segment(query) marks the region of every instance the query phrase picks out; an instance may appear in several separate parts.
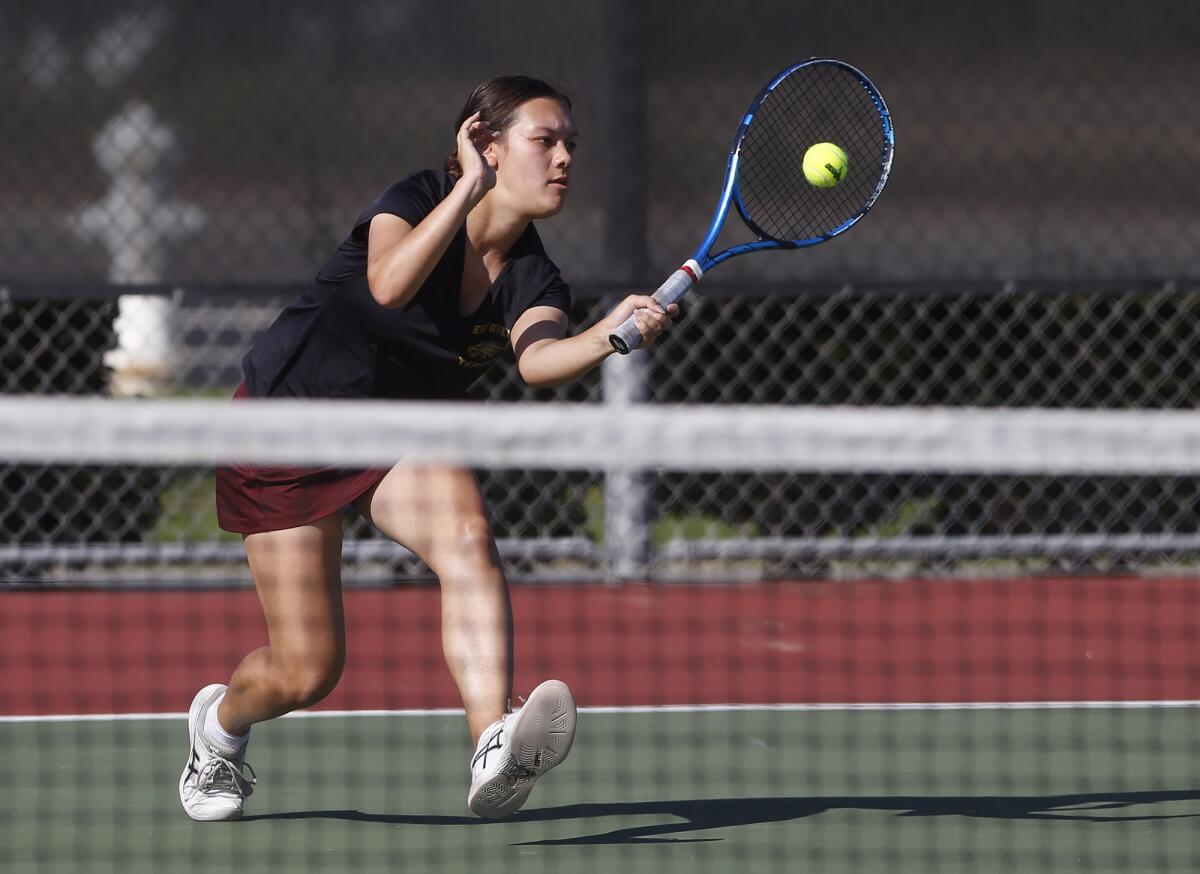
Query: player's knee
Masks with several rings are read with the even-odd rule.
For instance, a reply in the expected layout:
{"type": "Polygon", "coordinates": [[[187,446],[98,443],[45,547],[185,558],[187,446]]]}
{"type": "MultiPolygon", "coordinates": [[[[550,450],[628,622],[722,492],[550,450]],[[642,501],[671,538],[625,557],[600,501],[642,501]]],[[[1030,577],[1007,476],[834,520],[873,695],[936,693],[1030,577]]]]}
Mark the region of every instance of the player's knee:
{"type": "Polygon", "coordinates": [[[313,706],[327,696],[336,686],[341,676],[344,665],[344,657],[340,653],[322,658],[306,660],[304,663],[291,666],[284,676],[283,691],[287,702],[293,710],[313,706]]]}
{"type": "Polygon", "coordinates": [[[454,575],[461,573],[476,575],[489,573],[500,566],[489,521],[484,517],[473,517],[459,521],[439,539],[434,558],[434,563],[440,566],[439,576],[454,575]]]}

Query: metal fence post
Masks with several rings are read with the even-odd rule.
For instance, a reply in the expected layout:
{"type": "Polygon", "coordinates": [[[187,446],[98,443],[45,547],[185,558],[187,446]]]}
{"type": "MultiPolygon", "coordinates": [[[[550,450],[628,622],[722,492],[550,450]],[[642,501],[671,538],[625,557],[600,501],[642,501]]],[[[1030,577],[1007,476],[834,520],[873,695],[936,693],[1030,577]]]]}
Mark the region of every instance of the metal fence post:
{"type": "MultiPolygon", "coordinates": [[[[611,576],[615,579],[636,579],[646,577],[650,542],[650,500],[648,475],[643,471],[632,469],[607,469],[605,473],[605,542],[611,576]]],[[[613,416],[619,418],[623,407],[646,401],[646,351],[636,351],[627,356],[611,356],[603,365],[603,389],[605,405],[611,408],[613,416]]]]}
{"type": "MultiPolygon", "coordinates": [[[[608,279],[618,284],[635,285],[645,281],[648,261],[646,239],[647,208],[646,195],[646,87],[643,64],[643,26],[641,5],[627,0],[606,0],[599,9],[603,22],[602,135],[603,183],[602,251],[608,279]]],[[[610,575],[615,580],[643,578],[647,575],[650,539],[650,498],[648,477],[644,472],[627,469],[605,471],[605,543],[610,575]]],[[[626,356],[610,355],[602,369],[603,402],[619,417],[622,407],[647,401],[651,362],[644,351],[626,356]]]]}

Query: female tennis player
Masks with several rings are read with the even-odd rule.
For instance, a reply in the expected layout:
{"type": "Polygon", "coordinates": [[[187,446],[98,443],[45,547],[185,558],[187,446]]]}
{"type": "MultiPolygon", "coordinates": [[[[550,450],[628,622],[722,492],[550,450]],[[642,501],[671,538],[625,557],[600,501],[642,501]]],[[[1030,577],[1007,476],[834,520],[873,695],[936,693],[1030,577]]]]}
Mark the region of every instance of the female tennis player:
{"type": "MultiPolygon", "coordinates": [[[[577,140],[568,98],[544,81],[507,75],[476,87],[458,119],[456,149],[441,172],[419,171],[390,186],[363,214],[299,301],[286,309],[247,353],[238,397],[460,399],[482,371],[511,343],[522,379],[534,386],[554,386],[576,379],[613,353],[607,336],[634,312],[646,343],[668,330],[678,308],[663,309],[649,296],[631,295],[594,326],[568,338],[569,288],[545,252],[532,222],[559,214],[572,181],[572,156],[577,140]]],[[[535,780],[564,759],[573,741],[577,711],[569,687],[554,679],[540,684],[517,712],[511,712],[512,622],[508,593],[480,489],[471,471],[459,467],[401,464],[381,471],[234,467],[217,471],[217,506],[221,527],[241,534],[268,628],[268,645],[247,654],[227,683],[200,689],[189,710],[189,757],[179,784],[182,806],[197,821],[239,818],[256,779],[243,761],[251,725],[315,704],[333,689],[343,669],[345,645],[340,579],[343,508],[351,504],[382,532],[423,559],[441,581],[443,654],[463,700],[473,745],[468,807],[483,818],[507,817],[523,805],[535,780]]]]}

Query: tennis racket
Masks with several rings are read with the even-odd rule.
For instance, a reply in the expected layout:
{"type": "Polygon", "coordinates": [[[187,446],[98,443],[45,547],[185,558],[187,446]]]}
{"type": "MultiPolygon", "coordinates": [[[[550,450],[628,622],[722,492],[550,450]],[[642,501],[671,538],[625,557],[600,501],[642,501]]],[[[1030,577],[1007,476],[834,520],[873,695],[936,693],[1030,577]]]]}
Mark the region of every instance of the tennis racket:
{"type": "MultiPolygon", "coordinates": [[[[809,247],[832,239],[852,227],[875,203],[887,180],[893,159],[894,141],[890,115],[880,93],[863,73],[847,63],[831,59],[810,59],[787,67],[767,84],[748,107],[734,136],[719,201],[708,233],[690,260],[673,273],[652,296],[663,308],[678,300],[712,268],[731,258],[751,252],[809,247]],[[804,158],[811,146],[832,143],[846,155],[846,164],[829,168],[838,181],[829,187],[814,186],[804,174],[804,158]],[[723,228],[731,203],[757,239],[713,253],[712,248],[723,228]]],[[[613,348],[624,355],[640,346],[641,335],[632,316],[609,336],[613,348]]]]}

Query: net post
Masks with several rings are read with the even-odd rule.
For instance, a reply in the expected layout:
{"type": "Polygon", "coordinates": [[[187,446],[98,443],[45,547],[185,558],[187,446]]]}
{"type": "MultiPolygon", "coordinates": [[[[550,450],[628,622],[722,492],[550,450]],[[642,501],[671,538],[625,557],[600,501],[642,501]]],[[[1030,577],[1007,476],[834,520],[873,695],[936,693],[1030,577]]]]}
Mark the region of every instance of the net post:
{"type": "MultiPolygon", "coordinates": [[[[602,98],[601,152],[605,157],[602,173],[602,256],[611,280],[635,286],[643,284],[648,273],[646,154],[646,93],[644,63],[644,23],[641,5],[623,0],[604,0],[598,10],[601,14],[602,98]]],[[[649,554],[649,482],[645,472],[628,469],[605,470],[605,547],[610,578],[617,580],[645,578],[649,554]]],[[[643,350],[627,355],[611,355],[602,366],[602,400],[618,418],[623,407],[647,401],[651,362],[643,350]]]]}

